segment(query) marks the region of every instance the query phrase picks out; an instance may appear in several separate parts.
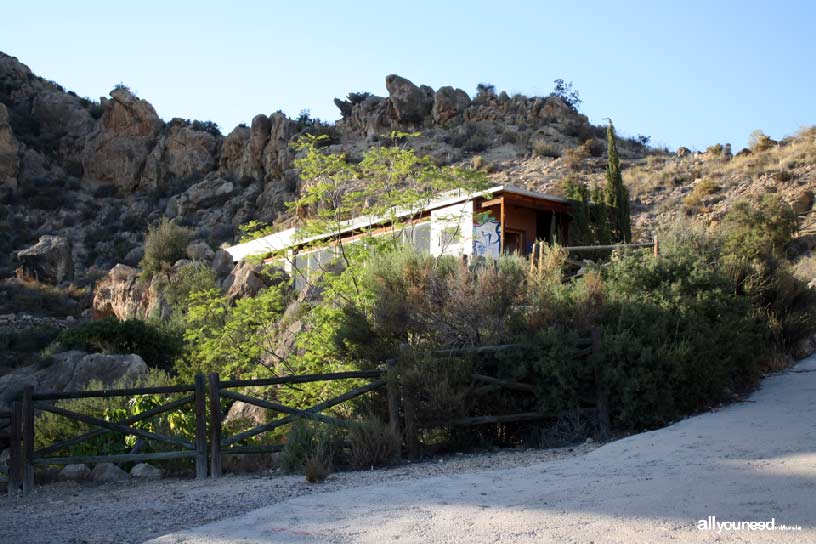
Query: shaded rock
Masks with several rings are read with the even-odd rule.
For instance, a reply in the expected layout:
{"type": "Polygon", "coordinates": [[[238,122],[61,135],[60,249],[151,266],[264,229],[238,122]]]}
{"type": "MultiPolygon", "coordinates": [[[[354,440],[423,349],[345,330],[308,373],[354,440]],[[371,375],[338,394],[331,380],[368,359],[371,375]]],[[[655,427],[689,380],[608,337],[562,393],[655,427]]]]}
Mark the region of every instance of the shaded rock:
{"type": "Polygon", "coordinates": [[[85,389],[91,381],[98,380],[105,386],[110,386],[121,380],[135,379],[147,374],[147,366],[139,355],[133,354],[122,355],[90,354],[80,351],[69,351],[55,354],[43,364],[24,367],[17,369],[0,377],[0,409],[6,409],[11,401],[27,386],[32,386],[39,391],[71,391],[85,389]]]}
{"type": "Polygon", "coordinates": [[[809,211],[812,209],[814,202],[814,193],[810,190],[803,190],[795,197],[791,205],[795,214],[799,215],[809,211]]]}
{"type": "Polygon", "coordinates": [[[252,156],[258,161],[270,138],[271,126],[270,120],[265,114],[260,114],[255,116],[252,120],[250,128],[249,147],[252,156]]]}
{"type": "Polygon", "coordinates": [[[249,153],[250,131],[248,127],[239,125],[225,138],[222,144],[220,158],[220,168],[226,171],[238,179],[245,176],[252,176],[253,169],[246,164],[246,157],[249,153]]]}
{"type": "Polygon", "coordinates": [[[174,119],[168,124],[169,132],[161,137],[147,159],[141,181],[142,187],[153,187],[161,185],[167,180],[174,178],[193,179],[202,177],[213,170],[218,164],[218,157],[221,138],[206,130],[196,130],[186,121],[179,119],[174,119]]]}
{"type": "Polygon", "coordinates": [[[795,360],[803,359],[811,355],[816,352],[816,335],[812,335],[799,341],[794,348],[792,354],[795,360]]]}
{"type": "Polygon", "coordinates": [[[38,243],[31,247],[17,252],[17,258],[21,265],[17,270],[17,277],[24,280],[41,282],[54,285],[74,279],[74,268],[70,241],[58,236],[45,235],[41,237],[38,243]]]}
{"type": "Polygon", "coordinates": [[[199,240],[189,243],[186,249],[186,254],[192,261],[205,261],[209,262],[213,259],[215,254],[208,244],[202,241],[199,240]]]}
{"type": "Polygon", "coordinates": [[[397,118],[401,123],[409,123],[414,124],[422,122],[424,118],[430,114],[433,103],[433,91],[428,92],[429,88],[420,88],[407,79],[395,74],[386,76],[386,85],[393,108],[397,118]]]}
{"type": "Polygon", "coordinates": [[[158,468],[146,463],[139,463],[130,470],[130,476],[144,480],[159,480],[162,476],[162,471],[158,468]]]}
{"type": "Polygon", "coordinates": [[[61,481],[84,481],[89,479],[91,475],[91,470],[84,464],[71,464],[63,467],[58,474],[57,479],[61,481]]]}
{"type": "Polygon", "coordinates": [[[222,288],[226,290],[228,298],[232,301],[242,298],[255,296],[262,289],[281,282],[285,274],[281,271],[262,264],[254,264],[248,261],[241,261],[237,263],[232,271],[223,282],[222,288]]]}
{"type": "Polygon", "coordinates": [[[5,105],[0,102],[0,189],[5,188],[12,191],[16,191],[18,182],[19,160],[18,154],[19,148],[18,143],[13,133],[9,120],[8,112],[5,105]]]}
{"type": "Polygon", "coordinates": [[[215,253],[211,263],[211,267],[215,273],[217,278],[225,278],[232,270],[234,266],[234,262],[232,256],[227,251],[219,249],[215,253]]]}
{"type": "Polygon", "coordinates": [[[266,410],[258,406],[247,403],[241,401],[237,401],[232,405],[224,418],[223,422],[226,424],[242,423],[250,427],[260,425],[266,423],[266,410]]]}
{"type": "Polygon", "coordinates": [[[95,482],[104,482],[123,481],[129,479],[128,473],[112,463],[101,463],[96,465],[90,474],[90,479],[95,482]]]}
{"type": "Polygon", "coordinates": [[[462,113],[471,104],[471,99],[465,91],[448,86],[443,86],[435,94],[432,112],[435,123],[442,123],[451,119],[462,113]]]}

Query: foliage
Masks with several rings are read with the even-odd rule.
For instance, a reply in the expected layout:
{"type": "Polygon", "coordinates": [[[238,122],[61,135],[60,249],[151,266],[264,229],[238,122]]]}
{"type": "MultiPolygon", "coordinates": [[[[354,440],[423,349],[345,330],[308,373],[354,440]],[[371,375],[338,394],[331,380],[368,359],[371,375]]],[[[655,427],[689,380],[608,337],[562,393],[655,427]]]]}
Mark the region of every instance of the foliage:
{"type": "Polygon", "coordinates": [[[188,296],[188,308],[183,318],[184,328],[185,357],[177,362],[176,368],[181,377],[189,380],[197,373],[218,372],[227,377],[249,377],[274,371],[278,361],[274,350],[275,332],[284,308],[285,298],[282,286],[272,286],[260,291],[256,296],[237,300],[234,304],[216,288],[190,292],[188,296]]]}
{"type": "Polygon", "coordinates": [[[572,212],[572,220],[570,226],[570,242],[576,245],[610,244],[611,240],[610,214],[615,210],[610,210],[603,202],[597,185],[591,191],[584,182],[576,180],[571,177],[566,177],[561,181],[562,190],[565,197],[571,200],[572,212]]]}
{"type": "Polygon", "coordinates": [[[554,89],[549,96],[561,98],[572,110],[576,112],[578,111],[578,107],[582,102],[578,92],[574,87],[572,82],[566,83],[561,78],[554,80],[554,89]]]}
{"type": "Polygon", "coordinates": [[[324,479],[331,470],[340,451],[341,443],[341,436],[336,428],[305,420],[299,420],[292,424],[283,449],[280,456],[280,466],[285,472],[294,473],[303,473],[308,470],[307,478],[310,474],[315,482],[324,479]]]}
{"type": "Polygon", "coordinates": [[[160,321],[150,322],[134,319],[120,321],[115,318],[106,318],[101,320],[85,322],[75,327],[64,330],[56,340],[65,349],[72,349],[113,354],[125,354],[134,353],[140,356],[149,367],[168,370],[172,367],[174,360],[182,354],[182,342],[178,331],[160,321]]]}
{"type": "Polygon", "coordinates": [[[145,275],[149,277],[163,268],[171,265],[176,261],[184,257],[186,248],[192,236],[190,230],[174,223],[162,216],[160,223],[153,227],[149,227],[145,238],[144,249],[144,256],[140,264],[145,275]]]}
{"type": "MultiPolygon", "coordinates": [[[[110,421],[118,421],[141,414],[175,399],[182,394],[150,394],[131,397],[97,397],[58,401],[57,406],[75,412],[110,421]]],[[[79,435],[96,428],[87,424],[47,412],[41,412],[35,419],[36,448],[41,448],[79,435]]],[[[193,412],[187,407],[182,407],[132,424],[137,428],[152,432],[175,435],[190,440],[195,436],[195,422],[193,412]]],[[[60,455],[76,456],[93,454],[99,455],[128,453],[136,444],[136,436],[126,436],[113,432],[108,432],[91,439],[61,450],[60,455]]],[[[146,376],[134,379],[123,379],[111,385],[109,389],[128,387],[148,387],[172,385],[174,381],[161,370],[151,370],[146,376]]],[[[142,452],[146,453],[166,450],[168,446],[165,442],[143,441],[142,452]]],[[[88,390],[105,389],[100,382],[90,382],[88,390]]]]}
{"type": "Polygon", "coordinates": [[[627,243],[631,241],[631,224],[629,194],[623,182],[617,148],[614,127],[610,119],[607,129],[608,153],[608,164],[606,177],[605,200],[606,205],[615,210],[612,223],[612,233],[615,240],[627,243]]]}

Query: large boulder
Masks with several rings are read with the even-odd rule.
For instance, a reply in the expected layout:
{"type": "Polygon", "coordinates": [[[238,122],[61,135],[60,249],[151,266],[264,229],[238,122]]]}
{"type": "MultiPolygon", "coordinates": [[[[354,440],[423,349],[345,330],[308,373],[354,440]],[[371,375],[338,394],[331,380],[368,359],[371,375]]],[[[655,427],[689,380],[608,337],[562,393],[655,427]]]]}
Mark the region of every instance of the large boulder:
{"type": "Polygon", "coordinates": [[[220,158],[220,168],[236,178],[239,179],[245,176],[252,177],[254,172],[251,166],[246,163],[246,157],[248,156],[251,136],[251,132],[250,128],[244,125],[239,125],[229,133],[222,143],[220,158]]]}
{"type": "Polygon", "coordinates": [[[153,187],[160,186],[171,179],[191,179],[200,178],[215,169],[218,164],[218,157],[221,137],[213,132],[197,129],[185,120],[179,119],[173,119],[168,125],[167,133],[161,136],[147,159],[140,183],[144,187],[153,187]]]}
{"type": "Polygon", "coordinates": [[[83,158],[84,177],[100,181],[114,183],[126,191],[134,189],[138,184],[148,156],[153,148],[164,125],[151,104],[133,95],[127,88],[119,87],[110,93],[111,99],[102,99],[103,114],[95,132],[89,136],[85,146],[85,154],[83,158]]]}
{"type": "Polygon", "coordinates": [[[17,258],[20,263],[17,273],[18,278],[29,281],[37,281],[49,284],[59,284],[65,281],[71,281],[74,277],[74,267],[70,242],[65,238],[57,236],[45,235],[40,238],[38,243],[31,247],[17,252],[17,258]]]}
{"type": "Polygon", "coordinates": [[[419,124],[430,114],[434,101],[433,90],[426,86],[418,87],[410,81],[396,74],[386,76],[386,86],[394,111],[399,122],[409,124],[419,124]]]}
{"type": "Polygon", "coordinates": [[[90,354],[78,351],[56,353],[46,363],[21,368],[0,377],[0,409],[6,409],[12,400],[27,386],[32,386],[38,391],[72,391],[85,389],[91,381],[100,381],[103,386],[110,386],[121,380],[135,379],[147,373],[147,366],[140,356],[133,354],[122,355],[90,354]]]}
{"type": "Polygon", "coordinates": [[[12,191],[16,191],[17,187],[17,178],[19,170],[18,143],[13,133],[9,120],[9,116],[6,106],[0,101],[0,189],[6,188],[12,191]]]}
{"type": "Polygon", "coordinates": [[[470,105],[471,100],[468,94],[462,89],[456,89],[450,86],[444,86],[437,91],[434,98],[433,110],[432,110],[434,122],[439,123],[443,123],[461,114],[470,105]]]}
{"type": "Polygon", "coordinates": [[[161,294],[159,282],[155,278],[148,282],[142,279],[140,269],[117,263],[104,278],[97,282],[94,292],[92,307],[98,316],[112,316],[122,320],[135,318],[144,319],[149,316],[164,316],[168,314],[167,304],[161,294]]]}

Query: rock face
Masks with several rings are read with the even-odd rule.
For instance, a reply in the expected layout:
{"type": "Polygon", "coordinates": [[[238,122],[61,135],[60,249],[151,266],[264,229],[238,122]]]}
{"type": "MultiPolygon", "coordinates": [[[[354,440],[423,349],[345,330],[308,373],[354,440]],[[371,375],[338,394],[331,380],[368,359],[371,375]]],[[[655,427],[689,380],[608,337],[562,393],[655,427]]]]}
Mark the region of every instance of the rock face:
{"type": "Polygon", "coordinates": [[[85,176],[100,181],[114,183],[127,191],[132,191],[139,183],[145,163],[163,127],[163,123],[150,103],[135,96],[127,88],[121,87],[110,92],[110,100],[102,99],[103,114],[96,132],[90,136],[85,148],[83,163],[85,176]]]}
{"type": "Polygon", "coordinates": [[[17,258],[20,263],[17,273],[18,278],[28,281],[38,281],[44,283],[56,285],[74,279],[74,266],[70,242],[63,237],[46,235],[41,237],[38,243],[31,247],[17,252],[17,258]]]}
{"type": "Polygon", "coordinates": [[[17,187],[17,177],[19,169],[19,159],[18,155],[19,147],[10,125],[8,112],[6,106],[0,101],[0,189],[6,188],[11,191],[16,191],[17,187]]]}
{"type": "Polygon", "coordinates": [[[165,303],[160,294],[159,286],[154,280],[146,284],[140,277],[140,270],[119,263],[101,280],[96,284],[92,305],[95,312],[101,316],[113,316],[121,320],[136,318],[141,319],[154,315],[161,316],[164,312],[165,303]]]}
{"type": "Polygon", "coordinates": [[[448,86],[443,86],[436,92],[432,111],[434,122],[439,123],[443,123],[462,114],[471,103],[471,99],[465,91],[448,86]]]}
{"type": "Polygon", "coordinates": [[[64,391],[83,390],[92,380],[98,380],[105,386],[109,386],[120,380],[130,378],[134,379],[147,373],[147,367],[142,358],[135,354],[123,355],[90,354],[79,351],[60,352],[52,356],[50,364],[25,367],[0,377],[0,409],[6,409],[13,398],[21,392],[25,386],[32,385],[37,391],[64,391]]]}
{"type": "Polygon", "coordinates": [[[114,464],[110,463],[101,463],[96,465],[90,474],[90,479],[95,482],[111,482],[128,480],[129,478],[128,473],[123,470],[114,464]]]}

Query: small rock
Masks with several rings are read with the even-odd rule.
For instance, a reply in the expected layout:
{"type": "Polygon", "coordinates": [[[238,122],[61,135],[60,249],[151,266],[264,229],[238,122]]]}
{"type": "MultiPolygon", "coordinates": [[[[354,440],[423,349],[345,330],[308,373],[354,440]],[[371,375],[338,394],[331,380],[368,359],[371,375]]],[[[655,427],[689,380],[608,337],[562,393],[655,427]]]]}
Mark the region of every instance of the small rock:
{"type": "Polygon", "coordinates": [[[112,463],[101,463],[96,465],[90,474],[90,480],[97,482],[101,482],[122,481],[128,479],[128,473],[112,463]]]}
{"type": "Polygon", "coordinates": [[[136,465],[131,469],[130,474],[132,477],[146,480],[157,480],[162,478],[162,471],[158,468],[146,463],[141,463],[136,465]]]}
{"type": "Polygon", "coordinates": [[[63,481],[81,481],[88,480],[92,474],[90,469],[84,464],[71,464],[63,467],[58,474],[58,480],[63,481]]]}

